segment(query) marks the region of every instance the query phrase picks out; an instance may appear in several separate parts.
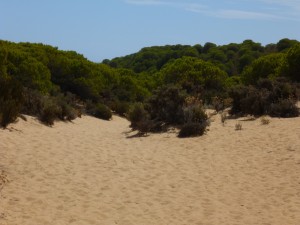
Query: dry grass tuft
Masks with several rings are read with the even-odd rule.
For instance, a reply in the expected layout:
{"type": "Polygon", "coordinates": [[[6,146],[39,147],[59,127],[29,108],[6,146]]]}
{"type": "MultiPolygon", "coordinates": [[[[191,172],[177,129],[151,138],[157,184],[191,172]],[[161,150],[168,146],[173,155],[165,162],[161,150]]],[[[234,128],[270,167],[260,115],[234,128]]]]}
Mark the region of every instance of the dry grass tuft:
{"type": "Polygon", "coordinates": [[[260,120],[262,125],[267,125],[271,122],[270,121],[267,117],[263,116],[263,118],[262,116],[260,120]]]}
{"type": "Polygon", "coordinates": [[[238,121],[235,125],[235,130],[242,130],[242,124],[239,122],[238,121]]]}

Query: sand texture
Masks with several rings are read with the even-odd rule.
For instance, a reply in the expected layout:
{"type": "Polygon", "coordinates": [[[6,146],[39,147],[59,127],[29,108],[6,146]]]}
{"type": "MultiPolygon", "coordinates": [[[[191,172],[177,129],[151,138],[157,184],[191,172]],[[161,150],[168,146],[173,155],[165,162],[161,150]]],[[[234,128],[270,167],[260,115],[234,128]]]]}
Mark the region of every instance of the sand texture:
{"type": "Polygon", "coordinates": [[[160,134],[152,134],[148,137],[126,138],[131,135],[128,121],[117,116],[108,122],[85,116],[70,123],[58,122],[52,128],[43,125],[30,116],[27,121],[20,120],[5,130],[0,130],[0,217],[0,225],[64,225],[68,224],[83,225],[221,225],[300,225],[300,118],[285,119],[271,118],[269,125],[261,125],[259,118],[253,121],[243,118],[238,119],[242,125],[242,130],[236,132],[235,127],[237,120],[227,120],[224,127],[221,122],[220,115],[214,115],[207,134],[199,138],[178,139],[175,132],[160,134]]]}

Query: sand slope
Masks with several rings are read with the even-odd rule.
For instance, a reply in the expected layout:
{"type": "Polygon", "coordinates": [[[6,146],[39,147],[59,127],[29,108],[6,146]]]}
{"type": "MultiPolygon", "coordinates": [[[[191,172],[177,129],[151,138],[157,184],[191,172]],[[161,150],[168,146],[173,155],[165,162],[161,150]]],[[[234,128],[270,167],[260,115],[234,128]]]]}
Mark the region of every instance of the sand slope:
{"type": "Polygon", "coordinates": [[[91,224],[110,225],[282,225],[300,225],[300,118],[288,119],[272,119],[269,125],[262,126],[259,120],[251,121],[241,121],[244,130],[235,131],[236,120],[229,120],[223,128],[219,115],[215,115],[208,134],[199,138],[177,139],[175,133],[155,134],[145,138],[126,138],[129,124],[126,120],[115,116],[111,122],[99,120],[86,116],[71,123],[57,122],[53,128],[42,125],[33,118],[29,117],[27,122],[21,120],[16,124],[11,125],[10,130],[0,130],[0,173],[4,170],[8,180],[0,194],[0,225],[61,225],[70,224],[87,225],[91,224]]]}

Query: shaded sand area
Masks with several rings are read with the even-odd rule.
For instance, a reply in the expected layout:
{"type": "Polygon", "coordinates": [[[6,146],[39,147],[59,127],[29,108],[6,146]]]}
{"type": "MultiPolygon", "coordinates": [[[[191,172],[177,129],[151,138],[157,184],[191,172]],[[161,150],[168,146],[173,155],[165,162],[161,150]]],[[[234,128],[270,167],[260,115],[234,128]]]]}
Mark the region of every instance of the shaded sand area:
{"type": "Polygon", "coordinates": [[[0,194],[0,225],[63,225],[68,224],[91,225],[204,225],[300,225],[300,118],[286,119],[270,119],[270,125],[261,125],[259,119],[252,121],[241,121],[242,131],[235,131],[236,120],[227,120],[225,127],[221,125],[220,115],[215,115],[208,134],[198,138],[179,139],[174,132],[151,135],[145,138],[126,138],[129,124],[126,120],[115,116],[111,122],[99,120],[86,116],[71,123],[58,122],[52,128],[42,125],[33,118],[29,117],[27,122],[21,120],[17,123],[9,126],[10,130],[0,130],[0,169],[2,176],[9,180],[3,187],[0,194]]]}

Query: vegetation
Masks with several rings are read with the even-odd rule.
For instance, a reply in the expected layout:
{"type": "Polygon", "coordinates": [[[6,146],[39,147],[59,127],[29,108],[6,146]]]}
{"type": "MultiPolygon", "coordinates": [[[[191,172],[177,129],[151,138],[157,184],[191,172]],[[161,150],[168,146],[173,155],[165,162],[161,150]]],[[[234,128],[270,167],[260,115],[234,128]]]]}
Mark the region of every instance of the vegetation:
{"type": "MultiPolygon", "coordinates": [[[[48,125],[52,125],[55,120],[73,120],[82,113],[86,113],[107,120],[111,119],[113,112],[126,117],[131,121],[131,127],[144,133],[151,132],[164,131],[169,126],[178,126],[181,130],[179,136],[192,136],[204,134],[209,123],[203,108],[211,105],[217,112],[231,106],[230,114],[245,115],[249,114],[257,116],[264,115],[284,117],[299,116],[299,111],[295,105],[299,98],[300,66],[300,44],[297,40],[283,39],[277,43],[264,46],[251,40],[246,40],[239,44],[234,43],[220,46],[209,42],[202,45],[198,44],[193,46],[183,45],[174,45],[147,47],[134,54],[109,60],[105,60],[101,63],[93,63],[74,51],[62,51],[55,47],[43,44],[19,43],[0,41],[0,126],[5,127],[16,119],[20,113],[37,116],[42,121],[48,125]]],[[[224,117],[221,122],[226,122],[224,117]]]]}

